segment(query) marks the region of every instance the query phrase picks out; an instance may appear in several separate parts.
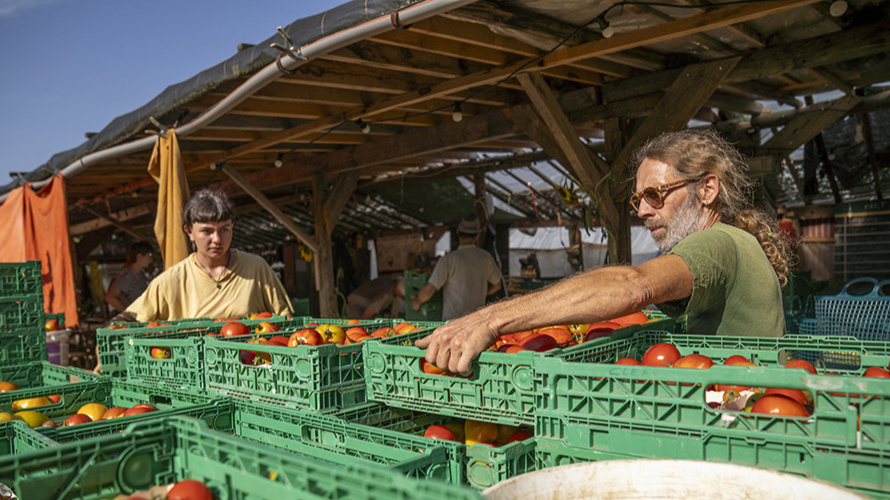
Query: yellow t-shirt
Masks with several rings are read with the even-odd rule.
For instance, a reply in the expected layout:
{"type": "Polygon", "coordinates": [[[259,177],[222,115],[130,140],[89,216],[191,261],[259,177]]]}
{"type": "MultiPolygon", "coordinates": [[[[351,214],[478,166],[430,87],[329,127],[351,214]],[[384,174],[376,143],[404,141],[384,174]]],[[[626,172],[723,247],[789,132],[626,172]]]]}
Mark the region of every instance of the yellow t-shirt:
{"type": "Polygon", "coordinates": [[[271,268],[262,257],[249,253],[232,250],[235,258],[231,269],[218,281],[212,278],[196,264],[194,253],[161,274],[151,281],[143,294],[127,307],[127,312],[131,314],[140,322],[163,320],[178,320],[188,318],[200,318],[245,317],[253,313],[268,311],[276,315],[289,314],[292,309],[284,287],[271,268]]]}

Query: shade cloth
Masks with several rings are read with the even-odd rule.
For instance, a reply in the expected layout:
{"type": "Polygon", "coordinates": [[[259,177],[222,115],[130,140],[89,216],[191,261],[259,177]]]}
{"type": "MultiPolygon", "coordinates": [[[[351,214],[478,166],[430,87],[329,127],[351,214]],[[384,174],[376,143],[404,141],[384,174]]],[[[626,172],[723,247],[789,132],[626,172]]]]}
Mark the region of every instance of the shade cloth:
{"type": "Polygon", "coordinates": [[[154,226],[154,230],[164,262],[164,268],[168,269],[189,255],[190,249],[186,234],[183,231],[182,210],[189,197],[189,190],[175,131],[171,129],[158,135],[149,164],[148,172],[159,184],[157,213],[154,226]]]}
{"type": "Polygon", "coordinates": [[[70,327],[79,324],[70,243],[64,179],[57,175],[37,193],[33,190],[30,183],[12,191],[0,208],[0,262],[23,262],[29,260],[41,260],[45,312],[64,313],[66,326],[70,327]]]}

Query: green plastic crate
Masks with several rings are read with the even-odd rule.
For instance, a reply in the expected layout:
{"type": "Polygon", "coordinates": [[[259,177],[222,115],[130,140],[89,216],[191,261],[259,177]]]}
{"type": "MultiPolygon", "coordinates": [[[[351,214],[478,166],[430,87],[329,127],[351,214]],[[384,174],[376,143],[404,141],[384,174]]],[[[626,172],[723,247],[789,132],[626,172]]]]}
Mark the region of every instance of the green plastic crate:
{"type": "Polygon", "coordinates": [[[43,283],[41,273],[41,261],[26,261],[19,263],[0,263],[0,296],[20,296],[25,295],[42,296],[43,292],[43,283]]]}
{"type": "MultiPolygon", "coordinates": [[[[478,490],[482,490],[513,476],[534,470],[533,439],[520,442],[516,442],[496,447],[480,444],[467,446],[462,443],[446,441],[434,441],[449,446],[449,456],[457,465],[460,475],[468,485],[478,490]]],[[[422,436],[428,427],[435,424],[442,425],[454,420],[453,417],[423,413],[408,409],[390,407],[380,403],[367,403],[358,407],[337,413],[336,416],[348,421],[410,435],[422,436]]]]}
{"type": "MultiPolygon", "coordinates": [[[[13,383],[24,389],[53,385],[60,385],[84,381],[99,380],[101,376],[73,367],[63,367],[43,361],[0,366],[0,380],[13,383]]],[[[10,391],[3,394],[9,395],[19,391],[10,391]]]]}
{"type": "Polygon", "coordinates": [[[345,467],[321,463],[209,429],[201,422],[177,417],[134,424],[121,433],[65,444],[19,456],[0,457],[0,482],[9,486],[19,497],[31,500],[66,499],[97,500],[190,478],[205,482],[217,498],[249,498],[261,500],[304,499],[406,500],[420,498],[477,499],[482,497],[472,490],[435,481],[416,481],[382,468],[355,464],[345,467]]]}
{"type": "MultiPolygon", "coordinates": [[[[127,368],[126,361],[126,346],[129,339],[134,336],[141,335],[159,335],[175,333],[191,332],[195,335],[210,333],[218,333],[227,322],[217,321],[205,318],[161,322],[161,326],[153,327],[148,327],[146,323],[114,323],[124,329],[105,328],[96,330],[96,338],[102,374],[116,376],[124,376],[127,368]]],[[[266,319],[238,320],[251,328],[260,322],[267,321],[277,324],[288,321],[284,316],[276,316],[266,319]]]]}
{"type": "Polygon", "coordinates": [[[456,484],[463,484],[464,444],[433,440],[419,436],[352,423],[329,415],[323,415],[307,410],[283,408],[246,401],[239,401],[234,433],[238,436],[289,450],[311,458],[341,465],[360,463],[380,465],[416,479],[431,479],[456,484]]]}
{"type": "Polygon", "coordinates": [[[414,311],[410,306],[412,297],[416,296],[421,288],[426,284],[430,277],[430,273],[419,273],[405,270],[404,277],[406,304],[406,309],[405,314],[407,319],[418,321],[441,321],[443,312],[443,294],[442,290],[437,290],[433,295],[428,302],[424,303],[418,311],[414,311]]]}
{"type": "MultiPolygon", "coordinates": [[[[829,481],[872,494],[890,495],[890,415],[890,384],[886,380],[862,378],[856,371],[848,375],[813,375],[780,367],[794,347],[813,351],[837,349],[839,342],[822,342],[822,338],[791,336],[780,339],[690,336],[643,332],[607,343],[587,346],[589,353],[565,351],[561,357],[535,358],[536,419],[535,428],[538,437],[562,440],[565,445],[580,450],[594,450],[608,454],[600,458],[662,458],[708,460],[771,469],[829,481]],[[713,409],[706,402],[706,388],[713,384],[733,384],[760,387],[781,387],[811,391],[815,399],[811,418],[782,418],[713,409]],[[715,367],[705,370],[613,365],[619,357],[635,357],[656,342],[672,342],[684,354],[697,353],[707,355],[719,363],[732,354],[741,354],[764,367],[715,367]]],[[[887,366],[887,347],[865,342],[875,351],[858,351],[862,366],[887,366]]]]}
{"type": "MultiPolygon", "coordinates": [[[[226,338],[214,337],[207,338],[204,345],[205,382],[207,390],[225,396],[240,398],[280,406],[329,412],[363,403],[366,399],[365,391],[362,344],[337,345],[331,344],[312,346],[301,345],[296,347],[253,345],[246,342],[251,339],[243,336],[226,338]],[[271,363],[255,366],[242,364],[241,350],[267,353],[271,363]]],[[[303,318],[304,324],[331,324],[345,327],[347,320],[331,319],[303,318]]],[[[381,321],[371,320],[354,326],[365,326],[369,329],[389,324],[381,321]]],[[[290,330],[261,336],[289,335],[290,330]]]]}
{"type": "Polygon", "coordinates": [[[57,444],[55,441],[28,427],[26,423],[22,421],[9,421],[0,423],[0,456],[18,454],[33,450],[38,450],[53,446],[57,444]]]}
{"type": "MultiPolygon", "coordinates": [[[[415,341],[432,333],[431,328],[380,340],[364,341],[365,371],[368,399],[397,407],[413,409],[423,412],[514,425],[534,425],[533,358],[554,355],[563,350],[555,349],[544,353],[522,352],[510,354],[484,351],[473,363],[473,374],[467,378],[425,374],[419,365],[426,352],[413,346],[415,341]]],[[[625,328],[619,332],[632,332],[653,328],[664,328],[673,331],[685,330],[685,319],[666,320],[625,328]]],[[[590,341],[594,343],[605,342],[607,338],[590,341]]]]}
{"type": "Polygon", "coordinates": [[[817,321],[817,334],[822,335],[832,335],[853,336],[862,340],[885,341],[890,340],[890,298],[885,289],[890,288],[890,280],[879,281],[873,278],[858,278],[847,283],[838,295],[817,297],[815,301],[815,314],[817,321]],[[866,295],[854,295],[849,291],[861,283],[867,284],[873,288],[866,295]]]}
{"type": "MultiPolygon", "coordinates": [[[[218,333],[227,322],[212,322],[200,327],[186,328],[180,331],[157,333],[137,333],[127,338],[124,344],[127,378],[201,394],[205,393],[204,339],[207,334],[218,333]],[[154,346],[166,349],[170,354],[170,358],[153,358],[150,351],[154,346]]],[[[252,330],[261,322],[267,321],[281,328],[281,332],[289,332],[303,323],[301,318],[288,320],[280,316],[270,320],[244,320],[240,322],[252,330]]]]}
{"type": "MultiPolygon", "coordinates": [[[[157,407],[159,411],[106,421],[81,424],[65,430],[63,435],[82,436],[100,435],[108,431],[102,429],[113,428],[119,431],[130,422],[157,418],[183,413],[182,409],[187,409],[196,405],[204,405],[213,402],[213,398],[172,390],[162,387],[106,377],[102,377],[97,380],[60,385],[26,389],[0,394],[0,411],[14,412],[12,405],[15,400],[45,396],[60,395],[60,402],[31,409],[38,411],[60,424],[82,406],[88,403],[99,403],[109,407],[115,406],[130,407],[139,403],[148,403],[157,407]]],[[[47,428],[40,431],[49,433],[59,431],[47,428]]]]}

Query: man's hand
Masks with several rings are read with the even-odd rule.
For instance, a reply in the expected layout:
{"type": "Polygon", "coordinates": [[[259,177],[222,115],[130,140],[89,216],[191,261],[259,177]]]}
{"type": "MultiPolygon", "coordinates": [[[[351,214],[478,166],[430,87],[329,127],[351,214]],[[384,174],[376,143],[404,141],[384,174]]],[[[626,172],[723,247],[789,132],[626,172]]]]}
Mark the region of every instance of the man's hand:
{"type": "Polygon", "coordinates": [[[416,295],[415,295],[411,297],[412,301],[411,302],[411,308],[415,311],[419,311],[420,307],[421,308],[422,304],[418,299],[416,295]]]}
{"type": "Polygon", "coordinates": [[[426,349],[426,361],[449,371],[466,375],[471,373],[471,361],[487,348],[498,338],[498,333],[491,325],[489,314],[484,309],[463,317],[453,320],[437,329],[430,335],[415,342],[417,347],[426,349]]]}

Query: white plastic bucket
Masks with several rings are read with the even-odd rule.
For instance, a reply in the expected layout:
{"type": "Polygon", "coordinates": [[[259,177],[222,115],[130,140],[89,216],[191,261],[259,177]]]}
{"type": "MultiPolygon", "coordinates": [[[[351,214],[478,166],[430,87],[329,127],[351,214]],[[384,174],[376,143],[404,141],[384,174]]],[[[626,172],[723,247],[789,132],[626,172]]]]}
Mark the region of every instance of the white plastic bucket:
{"type": "Polygon", "coordinates": [[[61,366],[68,366],[69,340],[69,329],[58,330],[46,332],[46,338],[48,361],[53,364],[61,366]]]}
{"type": "Polygon", "coordinates": [[[514,477],[487,488],[481,494],[488,500],[557,500],[606,499],[612,500],[670,498],[689,498],[738,500],[742,498],[792,498],[844,500],[870,498],[838,485],[778,472],[730,464],[688,460],[637,459],[579,463],[539,470],[514,477]]]}

